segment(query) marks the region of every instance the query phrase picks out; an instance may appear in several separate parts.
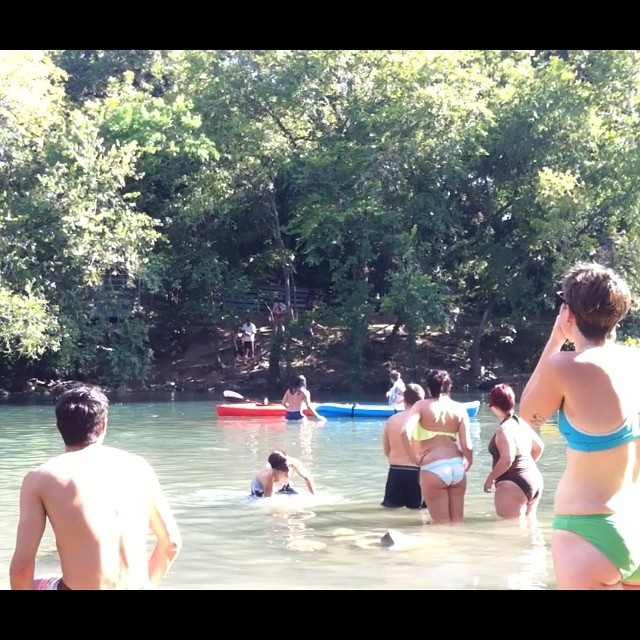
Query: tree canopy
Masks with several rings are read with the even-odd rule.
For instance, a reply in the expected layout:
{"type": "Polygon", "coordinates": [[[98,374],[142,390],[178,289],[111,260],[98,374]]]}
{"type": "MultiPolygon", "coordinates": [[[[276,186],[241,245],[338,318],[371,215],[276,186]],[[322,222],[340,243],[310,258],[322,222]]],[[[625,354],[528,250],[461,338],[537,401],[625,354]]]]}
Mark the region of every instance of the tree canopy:
{"type": "MultiPolygon", "coordinates": [[[[412,341],[429,328],[449,332],[462,317],[472,320],[471,368],[480,375],[487,336],[511,342],[551,308],[555,279],[574,260],[598,260],[620,271],[639,290],[640,180],[639,52],[635,50],[59,50],[43,51],[3,50],[0,55],[0,359],[4,380],[15,379],[19,371],[92,378],[110,384],[144,381],[154,357],[151,336],[175,334],[198,322],[216,329],[235,322],[228,296],[263,283],[281,283],[288,295],[298,285],[324,291],[326,320],[345,327],[346,356],[353,367],[355,385],[364,364],[366,322],[373,311],[385,312],[412,341]]],[[[279,335],[273,350],[286,362],[291,342],[279,335]]],[[[630,337],[638,332],[634,315],[624,327],[630,337]]],[[[295,316],[291,331],[306,320],[295,316]]]]}

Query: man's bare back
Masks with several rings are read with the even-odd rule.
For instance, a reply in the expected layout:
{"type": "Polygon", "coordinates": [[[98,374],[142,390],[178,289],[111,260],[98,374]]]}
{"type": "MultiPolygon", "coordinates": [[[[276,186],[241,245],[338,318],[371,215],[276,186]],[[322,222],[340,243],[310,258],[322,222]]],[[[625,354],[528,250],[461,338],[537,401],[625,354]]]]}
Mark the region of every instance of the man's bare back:
{"type": "Polygon", "coordinates": [[[406,413],[403,411],[390,416],[387,420],[383,429],[383,451],[387,458],[390,465],[398,465],[413,466],[417,467],[414,456],[409,457],[403,444],[402,437],[406,420],[406,413]]]}
{"type": "MultiPolygon", "coordinates": [[[[180,533],[169,504],[162,491],[157,476],[149,464],[140,456],[102,444],[105,431],[95,427],[91,433],[89,444],[79,445],[67,444],[65,453],[53,458],[26,474],[21,488],[20,509],[16,547],[10,569],[12,589],[32,589],[35,575],[37,551],[48,520],[55,536],[64,586],[72,590],[116,589],[142,589],[155,586],[166,574],[181,548],[180,533]],[[157,538],[150,558],[147,549],[149,531],[157,538]]],[[[61,432],[66,428],[73,432],[73,427],[60,426],[60,420],[72,425],[74,419],[65,414],[58,421],[61,432]]],[[[104,396],[89,388],[90,400],[99,404],[104,396]]],[[[79,392],[79,403],[88,399],[79,392]]]]}

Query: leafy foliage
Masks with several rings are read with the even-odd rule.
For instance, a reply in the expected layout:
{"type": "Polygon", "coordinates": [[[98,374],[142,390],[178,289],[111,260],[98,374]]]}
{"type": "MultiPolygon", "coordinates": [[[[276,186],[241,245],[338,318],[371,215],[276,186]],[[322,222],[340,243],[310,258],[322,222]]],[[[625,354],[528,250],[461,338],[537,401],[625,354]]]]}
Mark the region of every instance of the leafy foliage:
{"type": "MultiPolygon", "coordinates": [[[[153,360],[149,336],[179,332],[192,323],[229,329],[237,321],[229,297],[265,282],[282,284],[288,294],[299,284],[323,289],[328,303],[326,315],[344,327],[345,355],[353,370],[354,393],[364,370],[367,320],[374,311],[386,314],[408,338],[407,360],[426,330],[449,331],[470,318],[475,328],[468,364],[479,377],[484,346],[513,343],[550,310],[554,279],[573,261],[587,258],[601,261],[621,271],[638,291],[640,238],[639,55],[635,50],[92,50],[4,51],[0,53],[0,341],[5,360],[46,364],[52,374],[94,378],[116,384],[145,381],[153,360]],[[123,286],[115,292],[104,286],[110,278],[119,278],[123,286]],[[117,308],[115,327],[106,310],[117,308]]],[[[294,317],[289,332],[272,343],[272,380],[279,380],[296,355],[294,334],[307,320],[294,317]]],[[[634,315],[624,325],[631,335],[639,326],[634,315]]]]}

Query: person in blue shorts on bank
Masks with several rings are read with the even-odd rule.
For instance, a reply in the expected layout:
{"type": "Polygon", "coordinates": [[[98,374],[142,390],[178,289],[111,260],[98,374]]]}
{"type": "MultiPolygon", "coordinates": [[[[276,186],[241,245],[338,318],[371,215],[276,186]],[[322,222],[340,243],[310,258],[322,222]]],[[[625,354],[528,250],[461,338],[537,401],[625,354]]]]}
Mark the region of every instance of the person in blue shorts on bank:
{"type": "Polygon", "coordinates": [[[313,415],[321,422],[325,422],[327,419],[319,415],[311,401],[310,393],[306,387],[306,379],[304,375],[300,375],[293,379],[293,380],[283,396],[282,403],[286,409],[285,420],[301,420],[305,419],[304,409],[308,408],[313,415]]]}
{"type": "Polygon", "coordinates": [[[628,284],[612,270],[596,263],[578,263],[565,273],[557,295],[560,305],[550,336],[534,371],[521,396],[520,415],[533,426],[539,428],[557,412],[558,429],[566,441],[566,466],[556,488],[552,526],[551,549],[557,588],[561,590],[607,590],[640,589],[640,395],[638,388],[640,377],[640,350],[635,347],[615,343],[616,327],[631,308],[632,298],[628,284]],[[573,350],[562,350],[567,340],[573,344],[573,350]]]}

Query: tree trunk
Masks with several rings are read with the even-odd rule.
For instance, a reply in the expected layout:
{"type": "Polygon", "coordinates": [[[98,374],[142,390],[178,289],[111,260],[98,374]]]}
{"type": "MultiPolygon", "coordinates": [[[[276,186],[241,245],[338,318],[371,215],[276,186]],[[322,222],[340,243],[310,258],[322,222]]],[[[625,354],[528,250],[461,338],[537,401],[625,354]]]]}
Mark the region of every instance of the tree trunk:
{"type": "Polygon", "coordinates": [[[212,337],[212,345],[214,353],[212,365],[215,371],[221,371],[225,368],[220,356],[219,346],[218,327],[214,322],[212,330],[209,335],[212,337]]]}
{"type": "Polygon", "coordinates": [[[475,378],[479,378],[481,374],[481,360],[480,362],[481,353],[480,346],[484,331],[492,311],[493,303],[490,301],[484,312],[477,328],[473,341],[471,351],[471,371],[475,378]]]}
{"type": "MultiPolygon", "coordinates": [[[[297,315],[292,303],[291,291],[293,280],[293,267],[289,260],[282,236],[277,206],[275,200],[273,188],[271,189],[267,207],[272,234],[275,241],[280,262],[282,268],[286,302],[290,321],[294,321],[297,315]]],[[[294,289],[295,291],[295,284],[293,284],[294,289]]]]}
{"type": "Polygon", "coordinates": [[[394,324],[394,325],[392,330],[387,339],[387,341],[391,350],[395,351],[398,340],[399,330],[402,325],[402,321],[398,318],[394,324]]]}

